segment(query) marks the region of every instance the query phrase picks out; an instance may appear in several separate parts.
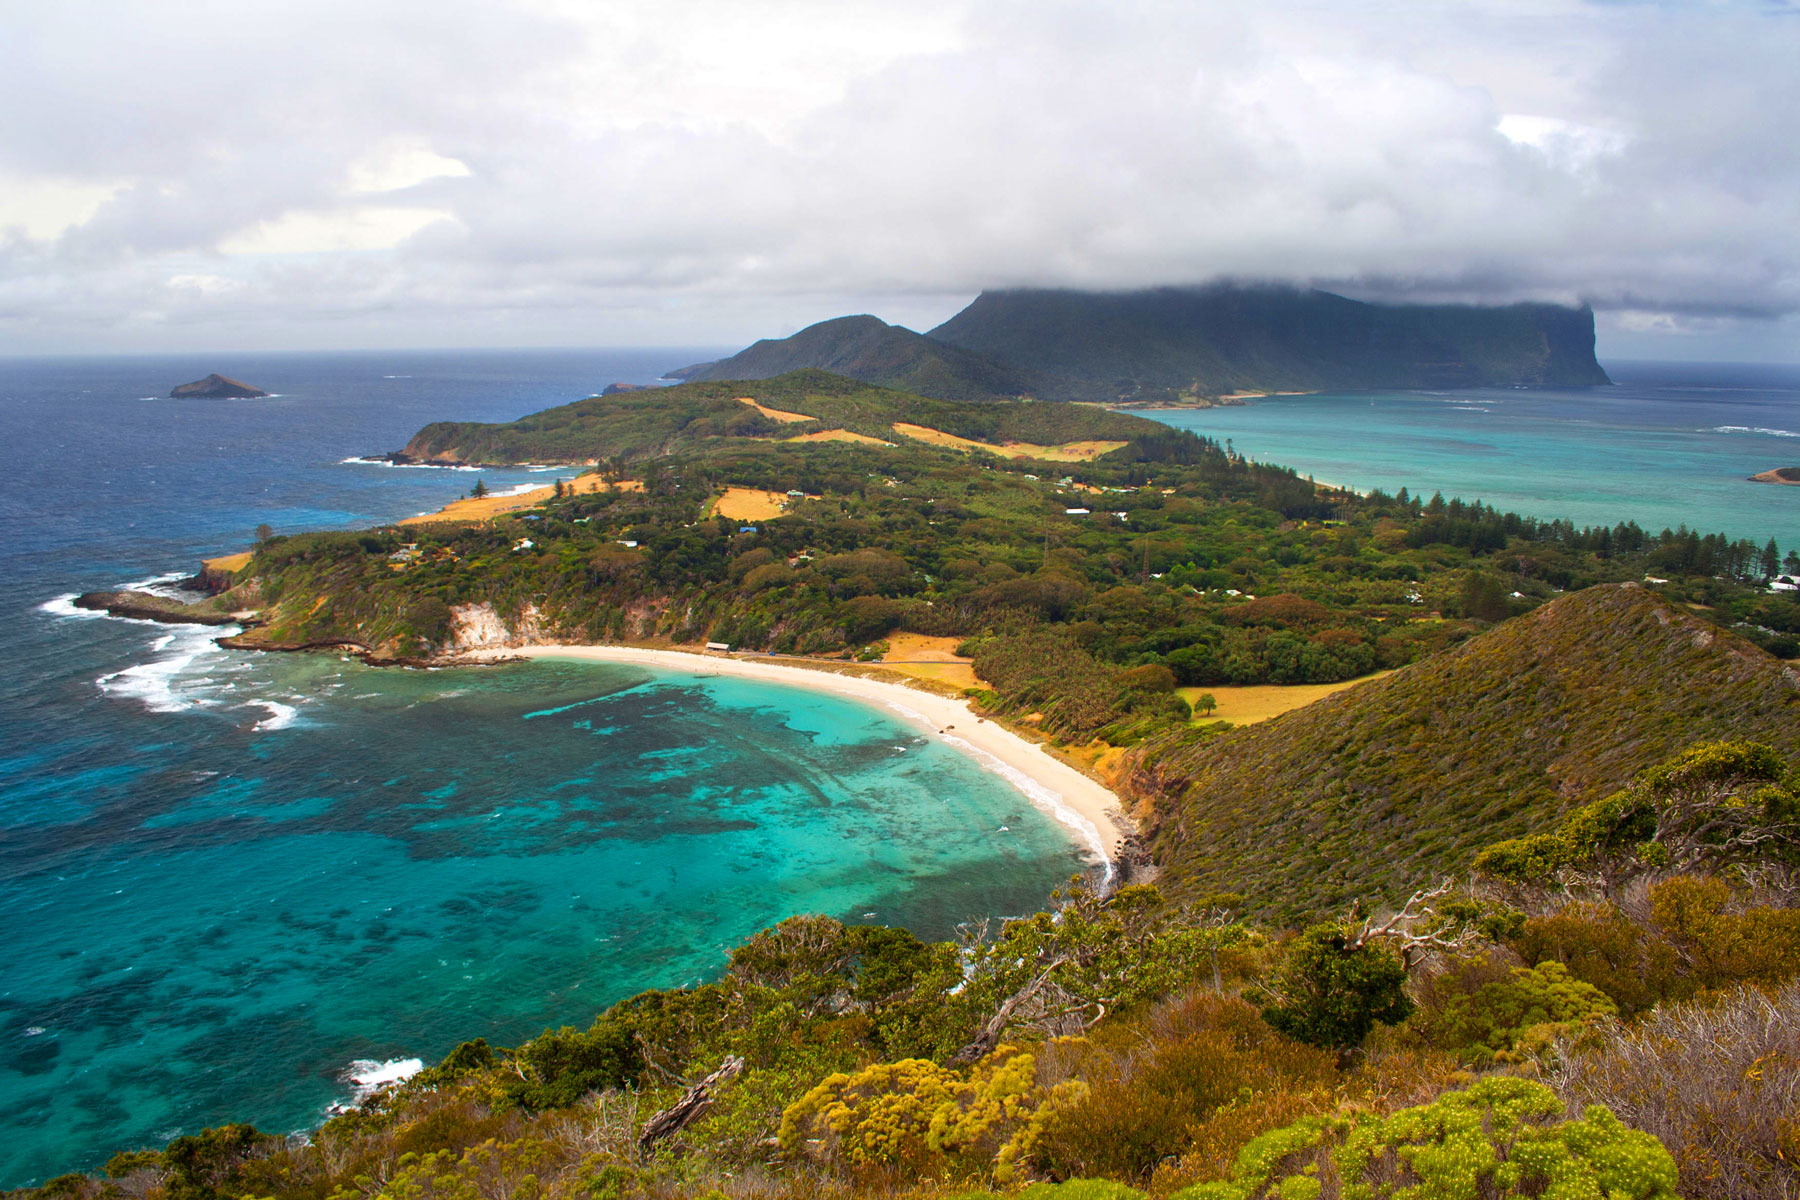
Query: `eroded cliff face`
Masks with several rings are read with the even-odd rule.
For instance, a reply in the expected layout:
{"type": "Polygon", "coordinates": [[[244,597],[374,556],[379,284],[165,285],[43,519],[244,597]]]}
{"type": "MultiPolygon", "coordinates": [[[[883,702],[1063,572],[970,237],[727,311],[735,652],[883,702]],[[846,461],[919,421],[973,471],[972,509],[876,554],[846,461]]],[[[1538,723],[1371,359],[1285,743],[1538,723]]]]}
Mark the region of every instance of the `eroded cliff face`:
{"type": "Polygon", "coordinates": [[[528,605],[511,621],[504,619],[490,603],[451,606],[453,621],[451,637],[441,651],[447,655],[460,655],[475,652],[519,647],[548,640],[541,613],[535,605],[528,605]]]}

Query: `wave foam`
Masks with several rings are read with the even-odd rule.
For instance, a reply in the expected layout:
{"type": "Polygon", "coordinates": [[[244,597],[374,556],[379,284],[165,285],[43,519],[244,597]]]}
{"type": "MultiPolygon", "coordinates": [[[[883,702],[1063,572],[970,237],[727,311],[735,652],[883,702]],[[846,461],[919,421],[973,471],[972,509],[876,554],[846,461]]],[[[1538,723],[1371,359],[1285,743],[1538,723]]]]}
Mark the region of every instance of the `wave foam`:
{"type": "Polygon", "coordinates": [[[339,465],[362,465],[396,469],[416,469],[469,472],[479,472],[482,468],[458,464],[443,464],[422,462],[406,463],[396,463],[380,457],[351,456],[341,460],[339,465]]]}
{"type": "Polygon", "coordinates": [[[73,602],[81,593],[64,593],[34,607],[36,611],[59,617],[89,619],[106,617],[108,614],[100,610],[89,610],[76,607],[73,602]]]}
{"type": "Polygon", "coordinates": [[[1792,431],[1778,428],[1727,425],[1714,427],[1705,432],[1748,434],[1788,438],[1800,438],[1800,431],[1792,431]]]}
{"type": "Polygon", "coordinates": [[[272,700],[254,700],[247,703],[246,707],[261,707],[268,712],[269,716],[257,722],[252,728],[252,732],[267,732],[286,728],[294,723],[298,717],[298,710],[296,706],[272,700]]]}
{"type": "Polygon", "coordinates": [[[175,585],[192,578],[192,572],[177,570],[141,579],[122,582],[115,585],[116,590],[137,591],[172,599],[185,600],[193,596],[193,592],[175,585]]]}
{"type": "Polygon", "coordinates": [[[425,1068],[420,1058],[380,1060],[353,1060],[339,1076],[340,1082],[350,1085],[352,1093],[349,1099],[332,1103],[327,1109],[328,1115],[338,1115],[353,1110],[381,1091],[404,1081],[425,1068]]]}
{"type": "Polygon", "coordinates": [[[212,639],[220,632],[213,628],[193,627],[159,637],[151,648],[152,654],[174,649],[172,656],[141,663],[100,676],[94,683],[108,697],[141,701],[151,712],[172,713],[192,710],[211,705],[213,701],[178,691],[177,678],[203,656],[221,652],[212,639]]]}

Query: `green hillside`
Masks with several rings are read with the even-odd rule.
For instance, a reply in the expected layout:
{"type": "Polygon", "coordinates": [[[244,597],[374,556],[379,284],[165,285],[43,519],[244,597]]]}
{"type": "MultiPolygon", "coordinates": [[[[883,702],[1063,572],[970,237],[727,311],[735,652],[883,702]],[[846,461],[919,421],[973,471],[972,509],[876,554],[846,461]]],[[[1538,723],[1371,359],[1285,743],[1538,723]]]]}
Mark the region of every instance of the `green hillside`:
{"type": "Polygon", "coordinates": [[[1289,916],[1329,913],[1377,890],[1392,895],[1464,868],[1474,850],[1490,841],[1546,828],[1573,803],[1622,786],[1637,772],[1698,741],[1727,738],[1763,739],[1790,757],[1800,751],[1800,670],[1635,585],[1598,586],[1558,599],[1458,647],[1263,724],[1204,741],[1180,734],[1135,751],[1129,787],[1154,803],[1153,847],[1175,885],[1185,891],[1242,890],[1265,913],[1289,916]]]}
{"type": "Polygon", "coordinates": [[[995,443],[1015,441],[1049,445],[1088,439],[1125,441],[1168,434],[1167,427],[1138,417],[1091,408],[1006,401],[972,406],[875,386],[819,369],[793,371],[772,379],[689,383],[672,387],[594,397],[542,411],[507,423],[441,422],[423,427],[402,452],[414,460],[497,464],[527,462],[576,463],[618,459],[633,461],[715,449],[746,439],[778,439],[835,428],[891,440],[895,421],[924,425],[966,439],[995,443]],[[743,400],[749,399],[776,411],[812,416],[813,422],[794,422],[766,416],[743,400]]]}
{"type": "Polygon", "coordinates": [[[1544,304],[1500,306],[1372,305],[1319,291],[1222,285],[1112,293],[1035,289],[985,292],[963,311],[928,333],[928,337],[1040,373],[1050,380],[1038,394],[1055,399],[1152,401],[1253,391],[1602,385],[1610,382],[1595,359],[1592,311],[1544,304]]]}
{"type": "Polygon", "coordinates": [[[927,338],[911,330],[887,324],[872,315],[845,316],[815,324],[787,338],[761,340],[732,357],[676,372],[690,382],[766,379],[804,368],[818,368],[870,383],[944,400],[977,401],[1031,394],[1038,383],[1032,372],[1007,366],[976,353],[927,338]]]}

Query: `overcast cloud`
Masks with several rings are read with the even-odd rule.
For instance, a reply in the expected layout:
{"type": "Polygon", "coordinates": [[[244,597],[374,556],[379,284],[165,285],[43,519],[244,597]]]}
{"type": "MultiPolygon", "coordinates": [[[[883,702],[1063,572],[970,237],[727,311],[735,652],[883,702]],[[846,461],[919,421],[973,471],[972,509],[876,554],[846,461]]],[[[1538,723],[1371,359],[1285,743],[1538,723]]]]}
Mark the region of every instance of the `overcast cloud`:
{"type": "Polygon", "coordinates": [[[852,310],[929,328],[987,286],[1140,286],[1242,276],[1314,282],[1366,298],[1591,301],[1600,312],[1603,354],[1800,359],[1800,13],[1787,3],[1591,4],[1562,0],[1121,3],[1117,0],[728,1],[270,0],[0,0],[0,352],[381,346],[735,344],[852,310]]]}

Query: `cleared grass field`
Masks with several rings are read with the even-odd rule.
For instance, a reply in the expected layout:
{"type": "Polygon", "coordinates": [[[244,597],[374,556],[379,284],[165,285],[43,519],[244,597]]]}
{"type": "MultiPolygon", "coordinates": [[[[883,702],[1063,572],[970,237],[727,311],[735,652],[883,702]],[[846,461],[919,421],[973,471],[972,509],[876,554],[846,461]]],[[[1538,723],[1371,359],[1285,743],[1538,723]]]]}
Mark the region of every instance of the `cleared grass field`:
{"type": "Polygon", "coordinates": [[[1006,457],[1036,459],[1055,462],[1090,461],[1125,445],[1124,441],[1075,441],[1052,446],[1017,442],[993,444],[972,440],[931,428],[897,421],[891,428],[900,435],[932,445],[969,451],[978,449],[1006,457]]]}
{"type": "Polygon", "coordinates": [[[758,403],[754,398],[746,397],[738,397],[738,401],[751,407],[763,415],[782,423],[795,423],[811,421],[815,419],[804,414],[771,408],[758,403]]]}
{"type": "Polygon", "coordinates": [[[714,514],[736,520],[763,520],[779,516],[789,499],[784,493],[739,487],[729,487],[715,503],[713,509],[714,514]]]}
{"type": "Polygon", "coordinates": [[[961,687],[976,687],[983,686],[973,671],[970,659],[955,654],[955,647],[963,640],[955,637],[936,637],[912,633],[899,632],[888,635],[888,652],[881,661],[883,666],[900,673],[918,678],[935,680],[961,687]]]}
{"type": "Polygon", "coordinates": [[[826,441],[851,442],[891,447],[894,443],[843,429],[830,429],[783,439],[788,442],[822,442],[826,441]]]}
{"type": "MultiPolygon", "coordinates": [[[[440,523],[472,523],[539,506],[555,496],[555,487],[551,485],[519,493],[460,499],[452,502],[436,512],[402,519],[398,524],[406,526],[440,523]]],[[[638,491],[643,488],[641,482],[633,480],[608,481],[598,474],[587,474],[563,481],[564,491],[579,494],[596,492],[612,488],[624,491],[638,491]]]]}
{"type": "Polygon", "coordinates": [[[1201,694],[1211,694],[1217,702],[1217,709],[1204,717],[1196,711],[1195,720],[1203,722],[1224,720],[1238,726],[1257,723],[1304,706],[1329,695],[1387,675],[1391,671],[1382,671],[1354,679],[1328,684],[1191,687],[1176,689],[1191,705],[1201,694]]]}

